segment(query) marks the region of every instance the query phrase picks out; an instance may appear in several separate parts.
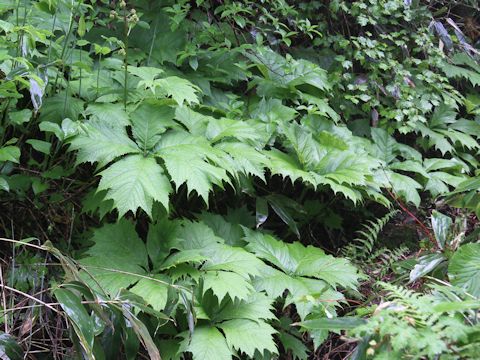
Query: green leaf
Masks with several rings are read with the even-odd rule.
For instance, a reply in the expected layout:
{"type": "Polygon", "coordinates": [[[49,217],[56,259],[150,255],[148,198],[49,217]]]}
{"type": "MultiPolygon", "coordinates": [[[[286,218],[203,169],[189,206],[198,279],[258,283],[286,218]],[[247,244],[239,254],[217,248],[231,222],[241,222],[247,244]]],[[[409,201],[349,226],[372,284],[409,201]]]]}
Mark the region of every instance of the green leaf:
{"type": "Polygon", "coordinates": [[[46,97],[46,98],[40,110],[40,114],[39,119],[40,122],[47,121],[59,123],[65,118],[69,118],[75,121],[79,119],[79,115],[84,109],[84,103],[81,99],[75,98],[68,94],[64,92],[53,96],[46,97]]]}
{"type": "Polygon", "coordinates": [[[196,94],[200,89],[187,80],[180,78],[176,76],[171,76],[169,77],[155,80],[155,85],[160,88],[160,92],[172,97],[176,101],[178,105],[182,105],[184,102],[188,104],[198,103],[199,100],[196,94]]]}
{"type": "Polygon", "coordinates": [[[157,311],[161,311],[164,309],[167,302],[168,294],[168,285],[169,279],[165,276],[159,275],[154,276],[152,280],[144,278],[141,279],[135,286],[130,289],[130,291],[142,297],[153,309],[157,311]],[[154,281],[159,280],[161,281],[154,281]]]}
{"type": "Polygon", "coordinates": [[[0,358],[7,360],[20,360],[24,359],[24,355],[22,349],[17,342],[14,337],[8,334],[1,332],[0,335],[0,358]]]}
{"type": "Polygon", "coordinates": [[[302,340],[286,332],[282,332],[277,335],[281,343],[285,350],[291,352],[293,360],[308,360],[308,349],[302,341],[302,340]]]}
{"type": "Polygon", "coordinates": [[[417,189],[421,189],[422,187],[418,182],[407,176],[401,174],[395,173],[391,173],[390,178],[391,183],[393,189],[395,193],[403,197],[407,202],[412,202],[415,206],[419,206],[421,200],[419,195],[417,189]]]}
{"type": "Polygon", "coordinates": [[[0,176],[0,189],[1,189],[8,192],[10,189],[8,181],[2,176],[0,176]]]}
{"type": "Polygon", "coordinates": [[[215,184],[223,189],[223,181],[230,182],[225,169],[211,164],[208,160],[212,158],[219,161],[215,156],[215,151],[208,145],[200,142],[188,134],[178,133],[172,133],[167,136],[163,136],[157,147],[156,155],[160,156],[164,161],[169,174],[178,189],[181,184],[186,183],[189,191],[195,190],[200,197],[208,204],[208,193],[215,184]]]}
{"type": "Polygon", "coordinates": [[[19,163],[20,155],[20,149],[16,146],[8,145],[10,146],[5,146],[1,148],[0,149],[0,162],[9,161],[16,163],[19,163]]]}
{"type": "Polygon", "coordinates": [[[254,286],[257,291],[264,291],[272,298],[276,298],[282,296],[286,290],[292,291],[292,289],[296,289],[297,285],[297,280],[293,277],[271,267],[268,266],[262,269],[262,273],[261,276],[255,277],[254,280],[254,286]]]}
{"type": "Polygon", "coordinates": [[[203,270],[220,270],[231,271],[248,278],[249,275],[255,276],[260,274],[260,270],[265,264],[254,255],[241,248],[220,244],[217,244],[199,252],[208,257],[208,261],[205,262],[202,267],[203,270]]]}
{"type": "Polygon", "coordinates": [[[249,281],[242,276],[233,272],[221,271],[207,271],[203,276],[204,292],[211,289],[214,294],[220,303],[227,295],[233,300],[237,298],[241,300],[246,300],[254,290],[249,281]]]}
{"type": "Polygon", "coordinates": [[[163,261],[170,255],[171,250],[175,248],[178,249],[179,245],[178,234],[180,230],[180,222],[175,221],[171,221],[166,217],[161,217],[157,222],[149,226],[147,238],[147,246],[148,254],[152,262],[154,269],[158,268],[163,261]]]}
{"type": "Polygon", "coordinates": [[[433,271],[439,265],[446,260],[443,254],[433,253],[434,254],[429,254],[422,257],[418,259],[418,262],[410,273],[410,283],[415,281],[427,274],[433,271]]]}
{"type": "Polygon", "coordinates": [[[145,67],[147,66],[140,67],[128,66],[128,72],[142,79],[138,84],[138,87],[144,87],[144,89],[151,89],[154,94],[155,92],[155,80],[158,76],[164,72],[162,69],[155,67],[145,67]]]}
{"type": "Polygon", "coordinates": [[[181,350],[192,353],[193,360],[231,360],[233,355],[225,339],[220,331],[214,327],[201,326],[196,328],[189,339],[187,334],[181,346],[181,350]]]}
{"type": "Polygon", "coordinates": [[[293,157],[276,149],[272,149],[266,153],[270,160],[270,169],[273,175],[274,174],[280,175],[284,178],[289,177],[292,183],[299,179],[303,180],[301,181],[317,187],[317,182],[312,174],[307,171],[303,170],[301,163],[293,157]]]}
{"type": "Polygon", "coordinates": [[[158,268],[158,269],[162,270],[166,270],[176,266],[180,264],[189,263],[196,264],[200,264],[209,259],[208,257],[201,254],[198,249],[191,249],[189,250],[184,250],[175,253],[168,257],[158,268]]]}
{"type": "Polygon", "coordinates": [[[49,142],[33,139],[29,139],[25,142],[31,145],[35,150],[44,154],[48,155],[50,152],[51,147],[51,143],[49,142]]]}
{"type": "Polygon", "coordinates": [[[242,141],[246,141],[250,140],[255,141],[260,140],[262,137],[258,130],[244,121],[233,120],[225,118],[220,119],[214,119],[210,120],[206,130],[206,136],[214,143],[219,141],[225,138],[235,138],[242,141]]]}
{"type": "Polygon", "coordinates": [[[450,261],[448,271],[449,276],[453,285],[461,287],[471,294],[476,297],[480,297],[480,243],[470,243],[462,246],[455,252],[450,261]]]}
{"type": "MultiPolygon", "coordinates": [[[[109,293],[116,294],[119,290],[135,283],[141,278],[135,274],[144,275],[148,264],[147,254],[144,243],[138,236],[132,223],[123,219],[116,224],[108,224],[94,231],[92,239],[94,245],[90,247],[87,253],[88,257],[80,260],[80,262],[102,287],[109,293]]],[[[86,275],[85,279],[90,279],[86,275]]]]}
{"type": "Polygon", "coordinates": [[[207,125],[213,118],[194,111],[187,106],[183,105],[181,106],[177,106],[175,112],[175,119],[179,121],[183,125],[187,128],[188,132],[193,135],[204,135],[206,131],[207,125]]]}
{"type": "Polygon", "coordinates": [[[336,258],[330,255],[326,255],[321,249],[311,246],[306,247],[298,242],[289,244],[275,239],[270,235],[263,234],[256,232],[246,230],[246,235],[245,240],[249,242],[246,248],[254,253],[261,258],[276,266],[287,274],[313,277],[324,280],[332,285],[338,284],[348,288],[354,288],[357,283],[358,274],[356,268],[349,263],[346,259],[340,258],[336,258]]]}
{"type": "Polygon", "coordinates": [[[212,229],[205,224],[200,222],[183,221],[181,229],[178,234],[178,247],[183,250],[193,249],[198,251],[199,250],[208,249],[224,243],[223,239],[216,236],[212,229]]]}
{"type": "Polygon", "coordinates": [[[358,284],[359,275],[357,269],[347,259],[334,257],[330,255],[322,255],[312,256],[312,247],[308,246],[304,251],[309,254],[300,262],[296,271],[296,274],[304,276],[312,276],[324,280],[332,286],[340,285],[345,288],[355,289],[358,284]]]}
{"type": "MultiPolygon", "coordinates": [[[[122,306],[121,309],[126,320],[126,323],[130,326],[126,329],[132,329],[138,338],[142,343],[147,350],[150,360],[161,360],[159,351],[153,340],[150,335],[149,331],[145,324],[141,321],[131,312],[127,306],[122,306]]],[[[132,354],[135,356],[136,354],[132,354]]],[[[135,352],[138,353],[138,351],[135,352]]]]}
{"type": "Polygon", "coordinates": [[[272,311],[274,310],[272,297],[267,296],[264,292],[254,292],[248,299],[239,301],[232,301],[223,307],[221,312],[215,316],[216,320],[219,321],[234,319],[247,319],[255,321],[275,319],[275,316],[272,311]]]}
{"type": "Polygon", "coordinates": [[[126,154],[136,153],[140,152],[138,146],[129,138],[125,129],[117,126],[113,126],[102,121],[94,120],[83,124],[81,132],[70,140],[70,150],[78,150],[77,163],[92,162],[98,162],[100,167],[103,167],[116,158],[126,154]]]}
{"type": "Polygon", "coordinates": [[[292,325],[298,325],[307,330],[324,330],[335,331],[352,329],[357,327],[366,323],[367,322],[363,319],[355,317],[346,317],[330,318],[326,318],[310,320],[306,320],[302,322],[294,324],[292,325]]]}
{"type": "Polygon", "coordinates": [[[104,103],[90,103],[86,109],[85,114],[91,116],[91,118],[103,123],[107,124],[113,127],[121,128],[129,125],[129,118],[123,107],[124,106],[120,104],[104,103]]]}
{"type": "Polygon", "coordinates": [[[27,122],[31,119],[32,115],[32,111],[29,109],[24,109],[22,110],[13,112],[9,112],[8,116],[9,116],[11,122],[16,125],[22,125],[22,124],[27,122]]]}
{"type": "Polygon", "coordinates": [[[261,355],[266,350],[273,354],[277,354],[278,352],[273,337],[276,332],[276,330],[268,324],[262,321],[257,322],[245,319],[234,319],[222,323],[218,326],[223,330],[227,342],[230,347],[241,351],[250,357],[254,357],[255,351],[258,351],[261,355]]]}
{"type": "Polygon", "coordinates": [[[105,199],[112,199],[120,217],[129,211],[136,212],[138,208],[143,209],[150,217],[154,200],[159,201],[168,211],[169,205],[169,195],[172,190],[169,180],[165,175],[161,166],[156,163],[155,159],[138,155],[130,155],[116,162],[100,173],[102,177],[98,187],[99,190],[108,190],[105,199]]]}
{"type": "Polygon", "coordinates": [[[166,131],[166,127],[173,124],[174,111],[171,107],[161,103],[145,101],[130,114],[132,119],[133,131],[133,135],[140,147],[145,152],[153,148],[160,139],[161,134],[166,131]]]}
{"type": "Polygon", "coordinates": [[[60,304],[60,305],[67,315],[68,319],[70,320],[83,348],[89,357],[93,358],[94,330],[94,325],[92,319],[87,312],[85,308],[81,303],[80,298],[71,291],[66,289],[59,288],[54,291],[54,294],[60,304]]]}
{"type": "MultiPolygon", "coordinates": [[[[291,214],[291,206],[293,202],[289,199],[278,195],[270,195],[266,197],[268,202],[274,211],[289,228],[299,239],[300,237],[300,233],[296,223],[291,214]]],[[[296,208],[292,210],[297,210],[296,208]]]]}
{"type": "Polygon", "coordinates": [[[432,226],[435,236],[436,241],[440,249],[444,248],[451,235],[451,227],[453,222],[451,218],[433,209],[431,220],[432,226]]]}
{"type": "Polygon", "coordinates": [[[376,157],[384,161],[387,166],[391,162],[396,158],[395,152],[397,147],[397,143],[394,138],[389,135],[386,130],[379,128],[371,128],[372,139],[375,145],[374,150],[376,157]]]}
{"type": "Polygon", "coordinates": [[[233,142],[223,142],[215,145],[215,149],[219,149],[223,151],[231,157],[231,166],[235,169],[237,173],[242,173],[246,175],[250,175],[257,176],[265,182],[264,169],[265,167],[269,167],[269,160],[264,153],[249,145],[243,143],[233,142]]]}

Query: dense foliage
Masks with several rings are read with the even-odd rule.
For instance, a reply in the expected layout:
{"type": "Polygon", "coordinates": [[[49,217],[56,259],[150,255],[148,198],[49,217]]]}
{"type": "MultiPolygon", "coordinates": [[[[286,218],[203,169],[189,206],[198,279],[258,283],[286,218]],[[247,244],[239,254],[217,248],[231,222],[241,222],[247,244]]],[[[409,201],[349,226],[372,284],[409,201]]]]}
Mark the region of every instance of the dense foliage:
{"type": "Polygon", "coordinates": [[[0,4],[0,226],[2,233],[1,316],[0,358],[28,358],[150,359],[475,359],[480,349],[480,245],[477,221],[480,216],[480,27],[477,1],[363,0],[356,1],[144,0],[3,0],[0,4]]]}

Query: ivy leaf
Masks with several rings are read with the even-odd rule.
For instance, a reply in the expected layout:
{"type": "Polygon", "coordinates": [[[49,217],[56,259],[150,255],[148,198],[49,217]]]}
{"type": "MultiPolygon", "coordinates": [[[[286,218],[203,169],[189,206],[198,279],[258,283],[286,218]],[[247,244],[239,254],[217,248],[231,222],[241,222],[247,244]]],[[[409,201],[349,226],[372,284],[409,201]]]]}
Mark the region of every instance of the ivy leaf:
{"type": "Polygon", "coordinates": [[[189,339],[187,334],[181,345],[181,350],[192,353],[193,360],[231,360],[233,355],[222,333],[216,327],[200,326],[194,329],[194,332],[189,339]]]}
{"type": "Polygon", "coordinates": [[[138,153],[139,151],[138,146],[128,137],[125,128],[116,127],[102,121],[93,120],[81,125],[81,132],[70,140],[70,150],[78,150],[77,159],[77,163],[92,162],[98,162],[100,167],[103,167],[116,158],[127,154],[138,153]]]}
{"type": "Polygon", "coordinates": [[[108,190],[105,199],[112,199],[120,217],[129,211],[135,213],[138,208],[143,209],[150,217],[154,200],[159,201],[168,211],[169,205],[169,195],[172,190],[170,183],[168,179],[163,172],[162,167],[157,164],[154,158],[144,157],[140,155],[130,155],[118,161],[100,173],[102,177],[98,187],[99,190],[108,190]]]}
{"type": "Polygon", "coordinates": [[[224,332],[226,340],[230,347],[241,351],[253,359],[256,350],[261,354],[266,350],[273,354],[277,354],[278,352],[272,335],[276,333],[275,329],[265,322],[261,321],[257,322],[245,319],[234,319],[222,323],[218,325],[224,332]]]}

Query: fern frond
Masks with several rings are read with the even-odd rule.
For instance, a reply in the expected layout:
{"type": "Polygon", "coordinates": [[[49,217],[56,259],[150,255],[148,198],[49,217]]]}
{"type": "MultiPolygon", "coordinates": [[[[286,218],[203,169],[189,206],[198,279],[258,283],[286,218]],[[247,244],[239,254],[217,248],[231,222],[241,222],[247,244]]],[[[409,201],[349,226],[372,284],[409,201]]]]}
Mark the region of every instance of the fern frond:
{"type": "Polygon", "coordinates": [[[374,244],[377,242],[378,236],[386,225],[399,211],[394,209],[382,217],[373,221],[374,220],[370,220],[365,224],[363,226],[363,230],[358,231],[357,233],[359,237],[353,240],[354,241],[343,248],[342,252],[343,256],[361,261],[371,257],[374,244]]]}
{"type": "Polygon", "coordinates": [[[396,262],[403,260],[410,251],[410,249],[406,246],[402,246],[394,249],[390,249],[383,247],[371,253],[367,260],[368,263],[376,262],[380,265],[377,272],[382,278],[389,271],[396,262]]]}

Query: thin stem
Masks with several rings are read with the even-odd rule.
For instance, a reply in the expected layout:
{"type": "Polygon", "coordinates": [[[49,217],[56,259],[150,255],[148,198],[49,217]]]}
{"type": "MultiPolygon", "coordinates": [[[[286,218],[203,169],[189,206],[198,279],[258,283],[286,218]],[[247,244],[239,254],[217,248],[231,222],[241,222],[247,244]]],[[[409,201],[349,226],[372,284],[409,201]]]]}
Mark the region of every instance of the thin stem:
{"type": "Polygon", "coordinates": [[[125,6],[124,11],[124,49],[125,53],[124,58],[124,109],[126,112],[127,108],[127,104],[128,88],[127,90],[128,82],[128,29],[127,9],[125,6]]]}
{"type": "MultiPolygon", "coordinates": [[[[0,285],[2,288],[2,303],[3,309],[6,309],[7,307],[7,303],[5,294],[5,290],[3,288],[4,283],[3,274],[3,267],[4,266],[0,265],[0,285]]],[[[4,321],[5,333],[9,334],[8,323],[8,317],[6,313],[4,313],[4,321]]]]}
{"type": "Polygon", "coordinates": [[[14,292],[30,299],[41,304],[46,307],[59,314],[60,314],[60,312],[52,306],[49,304],[40,300],[40,299],[34,297],[28,294],[16,289],[2,284],[1,287],[10,291],[14,292]]]}

